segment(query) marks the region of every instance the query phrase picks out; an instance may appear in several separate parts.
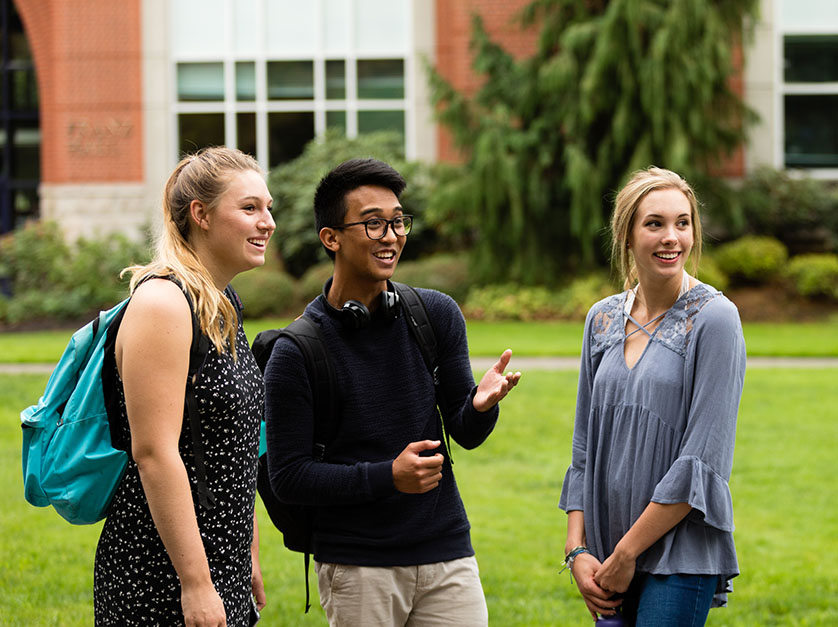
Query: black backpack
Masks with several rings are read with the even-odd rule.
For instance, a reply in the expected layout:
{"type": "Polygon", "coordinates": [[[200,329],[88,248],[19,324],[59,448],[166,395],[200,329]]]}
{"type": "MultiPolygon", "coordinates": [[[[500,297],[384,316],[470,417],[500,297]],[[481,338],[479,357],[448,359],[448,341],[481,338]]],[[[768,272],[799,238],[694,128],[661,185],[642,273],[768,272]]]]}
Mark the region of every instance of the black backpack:
{"type": "MultiPolygon", "coordinates": [[[[264,371],[274,345],[279,337],[288,337],[296,343],[303,355],[307,374],[312,384],[314,423],[313,458],[321,462],[326,456],[329,444],[334,438],[339,418],[339,398],[335,372],[324,340],[317,324],[304,314],[284,328],[262,331],[253,340],[252,350],[260,369],[264,371]]],[[[267,453],[259,458],[257,489],[273,524],[283,535],[283,542],[288,549],[303,553],[306,585],[306,613],[310,608],[310,595],[308,577],[310,556],[313,552],[313,507],[286,503],[279,500],[272,491],[267,470],[267,453]]],[[[438,406],[440,401],[437,359],[438,348],[435,335],[424,303],[416,290],[405,284],[391,282],[399,297],[403,313],[407,316],[409,328],[419,344],[425,363],[433,377],[438,406]]],[[[450,461],[450,441],[443,425],[448,453],[450,461]]]]}

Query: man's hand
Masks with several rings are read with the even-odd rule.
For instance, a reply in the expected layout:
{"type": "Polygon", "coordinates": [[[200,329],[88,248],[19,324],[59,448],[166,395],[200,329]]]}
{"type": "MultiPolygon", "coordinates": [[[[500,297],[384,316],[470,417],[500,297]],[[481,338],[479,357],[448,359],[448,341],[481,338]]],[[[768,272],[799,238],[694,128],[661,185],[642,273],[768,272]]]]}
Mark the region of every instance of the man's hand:
{"type": "Polygon", "coordinates": [[[423,494],[437,487],[442,477],[442,467],[444,458],[442,454],[438,453],[432,456],[420,456],[421,451],[437,449],[440,445],[440,441],[425,440],[410,443],[394,461],[392,466],[394,485],[400,492],[412,494],[423,494]]]}
{"type": "Polygon", "coordinates": [[[474,407],[479,413],[488,411],[504,398],[519,381],[521,376],[520,372],[514,373],[510,372],[504,375],[504,371],[509,363],[512,353],[511,349],[507,349],[502,354],[497,362],[483,376],[478,386],[473,402],[474,407]]]}

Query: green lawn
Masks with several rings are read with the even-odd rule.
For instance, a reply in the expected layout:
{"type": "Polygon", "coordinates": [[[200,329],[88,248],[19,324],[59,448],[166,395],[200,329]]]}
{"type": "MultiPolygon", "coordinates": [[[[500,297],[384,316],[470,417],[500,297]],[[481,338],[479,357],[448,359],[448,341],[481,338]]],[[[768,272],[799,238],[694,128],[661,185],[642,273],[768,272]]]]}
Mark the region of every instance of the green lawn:
{"type": "MultiPolygon", "coordinates": [[[[838,624],[838,562],[838,494],[834,482],[838,444],[838,370],[749,370],[739,420],[732,488],[736,517],[736,539],[742,571],[727,609],[711,611],[709,626],[797,625],[822,626],[838,624]]],[[[556,508],[563,475],[569,459],[576,377],[575,372],[527,372],[513,395],[504,401],[500,423],[488,442],[474,451],[455,450],[455,471],[469,514],[492,624],[501,627],[590,624],[588,615],[566,573],[559,577],[565,529],[565,515],[556,508]]],[[[50,510],[32,508],[22,498],[18,410],[38,398],[46,376],[0,376],[0,500],[4,505],[0,512],[0,623],[5,626],[92,625],[92,566],[99,527],[72,527],[50,510]]],[[[265,625],[326,625],[318,606],[303,616],[302,556],[285,550],[262,510],[262,559],[270,604],[263,613],[265,625]]]]}
{"type": "MultiPolygon", "coordinates": [[[[580,350],[583,324],[575,322],[489,322],[469,321],[468,326],[470,353],[476,356],[496,356],[506,348],[512,348],[517,356],[577,356],[580,350]]],[[[838,320],[828,322],[791,324],[755,323],[744,324],[744,330],[749,356],[787,356],[838,357],[838,320]]],[[[0,333],[0,363],[51,363],[58,360],[73,330],[56,331],[0,333]]],[[[259,330],[287,325],[288,318],[245,321],[245,330],[251,341],[259,330]]]]}

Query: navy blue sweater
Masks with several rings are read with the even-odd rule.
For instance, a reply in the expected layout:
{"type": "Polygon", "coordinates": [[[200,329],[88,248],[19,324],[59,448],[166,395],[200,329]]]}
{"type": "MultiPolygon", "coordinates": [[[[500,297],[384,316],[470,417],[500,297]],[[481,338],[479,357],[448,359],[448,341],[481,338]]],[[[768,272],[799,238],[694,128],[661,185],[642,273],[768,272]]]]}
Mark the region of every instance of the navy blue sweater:
{"type": "MultiPolygon", "coordinates": [[[[268,466],[272,488],[282,501],[316,506],[314,558],[322,562],[376,566],[415,565],[445,561],[473,555],[469,531],[470,527],[446,451],[440,486],[422,495],[400,493],[393,485],[392,462],[411,441],[444,440],[436,412],[434,384],[404,315],[390,322],[374,317],[371,326],[360,330],[346,329],[321,296],[310,303],[305,312],[320,325],[336,371],[340,397],[340,419],[335,439],[327,447],[326,459],[320,463],[313,459],[312,389],[306,373],[303,356],[294,342],[282,337],[275,345],[265,371],[268,466]]],[[[464,320],[454,300],[438,291],[420,289],[437,337],[445,422],[450,437],[467,450],[480,445],[492,431],[498,417],[498,407],[481,414],[471,405],[476,388],[470,366],[464,320]]]]}

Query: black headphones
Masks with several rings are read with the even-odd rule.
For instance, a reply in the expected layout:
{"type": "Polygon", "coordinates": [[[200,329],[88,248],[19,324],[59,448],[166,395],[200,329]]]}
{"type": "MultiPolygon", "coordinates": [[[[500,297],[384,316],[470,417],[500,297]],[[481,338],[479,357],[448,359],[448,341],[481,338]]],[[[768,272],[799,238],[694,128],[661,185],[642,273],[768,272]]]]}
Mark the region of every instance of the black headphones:
{"type": "Polygon", "coordinates": [[[322,295],[329,312],[337,316],[345,327],[357,330],[369,326],[373,316],[389,321],[399,318],[401,314],[401,307],[398,292],[386,290],[381,292],[378,298],[379,305],[374,314],[370,313],[369,309],[359,301],[350,299],[339,309],[330,304],[327,298],[333,279],[331,276],[324,284],[322,295]]]}

